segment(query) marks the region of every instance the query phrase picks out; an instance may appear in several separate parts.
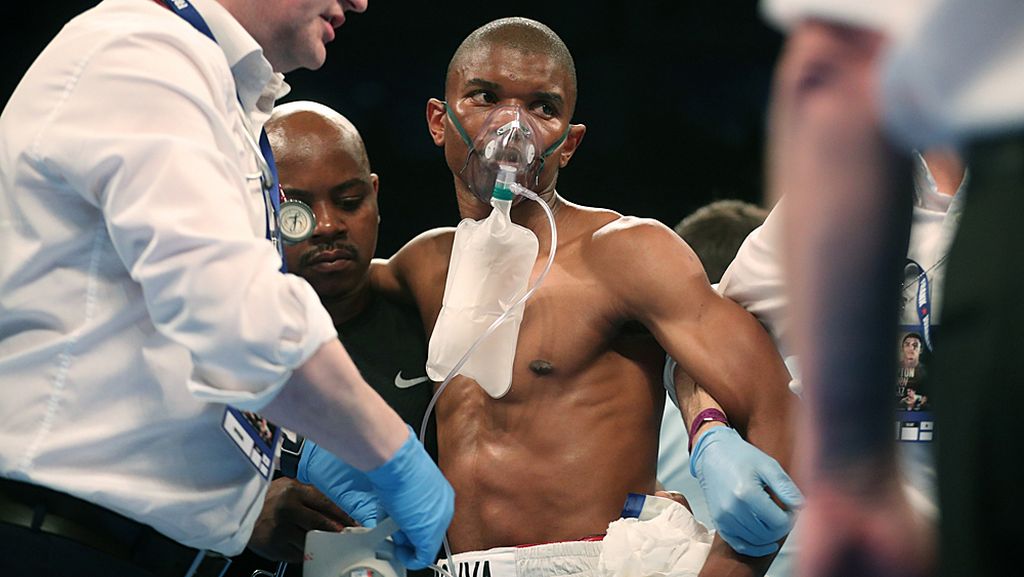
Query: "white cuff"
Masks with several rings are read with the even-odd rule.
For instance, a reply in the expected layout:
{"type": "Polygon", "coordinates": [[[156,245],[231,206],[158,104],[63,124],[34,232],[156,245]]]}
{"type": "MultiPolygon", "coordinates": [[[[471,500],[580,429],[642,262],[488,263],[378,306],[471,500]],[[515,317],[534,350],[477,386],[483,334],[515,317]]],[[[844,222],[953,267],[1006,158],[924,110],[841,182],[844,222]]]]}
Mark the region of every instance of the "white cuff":
{"type": "Polygon", "coordinates": [[[188,385],[190,393],[198,399],[212,403],[228,404],[241,410],[258,411],[271,402],[291,376],[294,369],[302,365],[325,343],[338,337],[331,317],[323,307],[313,288],[303,279],[288,275],[299,306],[303,306],[305,314],[304,330],[301,335],[282,335],[281,347],[278,352],[276,372],[272,380],[262,383],[241,382],[232,372],[219,369],[200,369],[195,367],[188,385]]]}

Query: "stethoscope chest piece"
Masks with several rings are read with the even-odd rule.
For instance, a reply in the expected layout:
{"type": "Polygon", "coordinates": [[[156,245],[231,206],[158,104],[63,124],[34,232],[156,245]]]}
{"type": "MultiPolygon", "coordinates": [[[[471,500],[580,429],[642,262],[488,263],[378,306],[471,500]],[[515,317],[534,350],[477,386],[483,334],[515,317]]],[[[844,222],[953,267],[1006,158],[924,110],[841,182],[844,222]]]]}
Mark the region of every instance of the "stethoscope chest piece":
{"type": "Polygon", "coordinates": [[[295,200],[288,200],[280,204],[279,215],[279,225],[282,238],[287,244],[296,244],[304,241],[311,237],[316,226],[316,218],[311,208],[303,202],[295,200]]]}

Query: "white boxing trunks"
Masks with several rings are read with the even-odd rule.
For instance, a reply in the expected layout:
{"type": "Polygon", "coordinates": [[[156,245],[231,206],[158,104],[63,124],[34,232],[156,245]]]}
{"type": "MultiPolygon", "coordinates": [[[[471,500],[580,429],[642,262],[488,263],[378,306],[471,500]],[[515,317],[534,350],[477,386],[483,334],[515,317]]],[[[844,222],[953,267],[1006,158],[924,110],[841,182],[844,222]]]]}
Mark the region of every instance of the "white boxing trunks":
{"type": "MultiPolygon", "coordinates": [[[[612,522],[605,537],[542,544],[495,548],[452,555],[453,577],[640,577],[655,574],[666,577],[696,577],[708,555],[713,534],[693,518],[686,508],[672,500],[646,495],[648,504],[638,517],[625,518],[612,522]]],[[[446,559],[441,559],[440,566],[450,570],[446,559]]]]}
{"type": "MultiPolygon", "coordinates": [[[[451,573],[456,577],[514,577],[599,576],[598,568],[602,549],[602,542],[599,537],[594,540],[571,541],[512,547],[499,547],[486,550],[454,554],[452,560],[456,570],[451,573]]],[[[440,566],[449,570],[447,560],[442,559],[440,566]]]]}

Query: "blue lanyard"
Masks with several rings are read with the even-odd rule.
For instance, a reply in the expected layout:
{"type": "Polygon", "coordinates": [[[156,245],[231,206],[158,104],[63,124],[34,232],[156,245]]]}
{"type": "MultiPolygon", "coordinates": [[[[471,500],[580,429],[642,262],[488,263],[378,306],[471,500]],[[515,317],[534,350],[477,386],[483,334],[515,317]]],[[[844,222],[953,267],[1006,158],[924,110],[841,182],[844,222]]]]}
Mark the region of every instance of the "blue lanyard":
{"type": "MultiPolygon", "coordinates": [[[[268,196],[273,210],[275,222],[277,222],[280,208],[281,197],[279,179],[274,157],[265,128],[261,128],[259,142],[261,152],[270,169],[272,177],[272,181],[269,185],[269,192],[265,197],[265,203],[268,196]]],[[[280,227],[276,226],[272,237],[269,221],[266,224],[266,235],[268,239],[274,241],[280,252],[282,257],[282,263],[284,263],[283,250],[280,227]]]]}
{"type": "Polygon", "coordinates": [[[925,345],[929,351],[933,350],[930,332],[931,298],[930,285],[926,270],[918,263],[912,259],[907,258],[908,263],[919,271],[917,278],[916,307],[921,332],[925,345]]]}
{"type": "MultiPolygon", "coordinates": [[[[267,183],[261,178],[261,185],[264,190],[264,202],[270,204],[275,224],[277,220],[280,207],[279,180],[273,154],[265,129],[261,129],[259,140],[260,152],[270,169],[271,177],[271,182],[267,183]]],[[[196,29],[217,44],[217,41],[209,27],[200,14],[188,0],[162,0],[168,8],[186,21],[196,29]]],[[[285,272],[285,264],[280,229],[276,225],[271,232],[269,213],[266,224],[266,238],[274,243],[277,248],[282,260],[282,272],[285,272]]]]}

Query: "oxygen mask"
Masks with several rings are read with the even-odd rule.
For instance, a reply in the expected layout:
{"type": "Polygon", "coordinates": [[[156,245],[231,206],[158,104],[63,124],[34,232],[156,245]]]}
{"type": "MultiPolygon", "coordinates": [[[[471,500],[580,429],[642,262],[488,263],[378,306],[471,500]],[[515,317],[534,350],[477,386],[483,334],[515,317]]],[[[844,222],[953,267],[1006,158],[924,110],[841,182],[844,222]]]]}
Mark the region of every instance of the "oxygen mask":
{"type": "Polygon", "coordinates": [[[509,186],[514,182],[528,189],[536,190],[545,159],[565,141],[568,131],[547,149],[540,149],[539,134],[534,120],[517,105],[507,105],[499,106],[489,113],[475,139],[471,140],[451,109],[446,103],[446,113],[470,151],[459,176],[482,203],[489,204],[492,196],[505,200],[511,200],[513,196],[509,186]]]}

